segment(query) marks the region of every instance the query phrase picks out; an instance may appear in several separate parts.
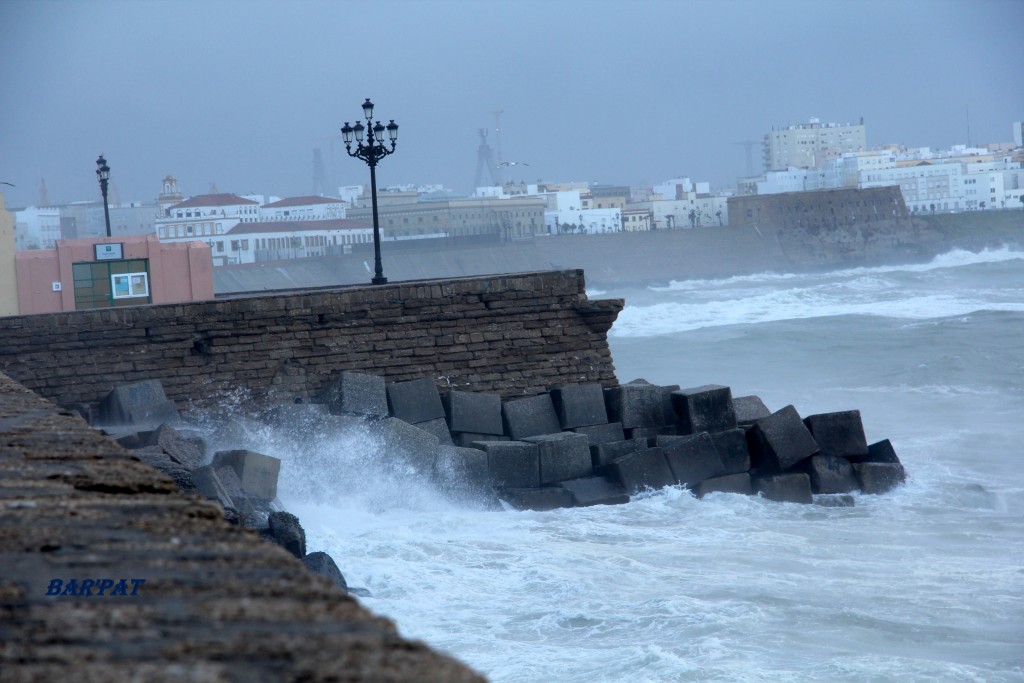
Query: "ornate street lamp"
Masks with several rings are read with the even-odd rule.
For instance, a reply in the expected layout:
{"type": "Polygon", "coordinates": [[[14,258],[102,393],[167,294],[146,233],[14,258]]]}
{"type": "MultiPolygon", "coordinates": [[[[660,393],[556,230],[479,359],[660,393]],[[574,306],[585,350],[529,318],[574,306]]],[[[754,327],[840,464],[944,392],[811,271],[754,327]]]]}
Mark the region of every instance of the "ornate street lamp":
{"type": "Polygon", "coordinates": [[[398,130],[398,126],[392,118],[387,126],[372,120],[374,106],[368,97],[362,105],[363,112],[367,122],[366,127],[360,121],[351,127],[347,121],[341,130],[348,155],[364,160],[370,167],[374,247],[375,253],[375,275],[371,280],[371,284],[383,284],[387,282],[387,278],[383,276],[380,247],[380,238],[375,171],[376,166],[379,161],[395,151],[398,130]],[[385,130],[390,141],[390,149],[385,148],[385,130]],[[357,146],[354,152],[350,149],[354,135],[357,146]]]}
{"type": "Polygon", "coordinates": [[[96,161],[97,167],[96,174],[99,182],[103,199],[106,231],[107,237],[111,237],[111,233],[108,204],[108,183],[110,176],[110,170],[102,153],[96,161]]]}

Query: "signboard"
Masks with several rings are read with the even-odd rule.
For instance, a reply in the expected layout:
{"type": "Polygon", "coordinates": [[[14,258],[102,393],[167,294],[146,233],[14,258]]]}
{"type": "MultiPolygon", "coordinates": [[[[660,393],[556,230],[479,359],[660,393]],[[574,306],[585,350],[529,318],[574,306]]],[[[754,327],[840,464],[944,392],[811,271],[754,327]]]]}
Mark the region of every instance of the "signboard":
{"type": "Polygon", "coordinates": [[[103,244],[94,244],[96,260],[123,260],[123,243],[105,243],[103,244]]]}

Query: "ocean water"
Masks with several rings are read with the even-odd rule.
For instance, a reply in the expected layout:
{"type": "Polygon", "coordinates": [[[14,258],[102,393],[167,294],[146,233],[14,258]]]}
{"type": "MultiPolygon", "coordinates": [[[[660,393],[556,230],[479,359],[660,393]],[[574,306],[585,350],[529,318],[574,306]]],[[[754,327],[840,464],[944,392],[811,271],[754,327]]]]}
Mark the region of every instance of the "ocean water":
{"type": "Polygon", "coordinates": [[[781,503],[730,494],[714,494],[700,501],[678,488],[640,495],[627,505],[538,512],[491,511],[471,503],[454,504],[404,471],[381,464],[364,434],[315,438],[295,446],[268,433],[263,448],[283,458],[281,499],[306,528],[308,548],[332,554],[350,584],[371,591],[362,603],[397,622],[401,633],[461,659],[495,682],[792,681],[1024,681],[1024,253],[1005,250],[953,252],[924,265],[866,268],[811,275],[766,274],[720,280],[685,281],[638,290],[591,292],[591,298],[622,296],[628,302],[609,336],[618,377],[688,387],[713,383],[731,386],[734,396],[758,394],[773,411],[792,403],[802,415],[855,408],[861,410],[869,442],[889,437],[907,469],[907,485],[882,496],[857,495],[855,508],[833,508],[781,503]]]}

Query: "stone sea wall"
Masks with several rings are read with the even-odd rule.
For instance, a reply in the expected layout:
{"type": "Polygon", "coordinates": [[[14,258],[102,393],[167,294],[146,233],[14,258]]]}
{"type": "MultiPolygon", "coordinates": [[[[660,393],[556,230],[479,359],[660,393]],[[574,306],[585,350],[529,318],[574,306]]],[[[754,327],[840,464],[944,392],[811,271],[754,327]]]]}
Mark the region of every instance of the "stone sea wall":
{"type": "Polygon", "coordinates": [[[248,400],[262,402],[314,395],[341,370],[361,370],[395,382],[429,376],[443,387],[471,387],[507,396],[535,394],[561,382],[616,383],[606,334],[624,303],[620,300],[588,300],[582,270],[568,270],[355,287],[312,292],[304,291],[189,304],[159,305],[0,318],[0,371],[63,407],[96,403],[117,385],[159,379],[171,402],[201,406],[222,401],[224,391],[244,390],[248,400]]]}

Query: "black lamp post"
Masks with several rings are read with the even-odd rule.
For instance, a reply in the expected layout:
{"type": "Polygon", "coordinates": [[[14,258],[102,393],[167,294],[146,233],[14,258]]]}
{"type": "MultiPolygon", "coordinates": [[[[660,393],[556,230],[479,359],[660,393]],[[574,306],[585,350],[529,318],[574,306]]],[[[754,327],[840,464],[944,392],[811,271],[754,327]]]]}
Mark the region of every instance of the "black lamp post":
{"type": "Polygon", "coordinates": [[[372,119],[374,106],[368,97],[362,105],[363,112],[367,122],[366,127],[359,121],[353,128],[347,121],[341,130],[348,155],[364,160],[370,168],[374,247],[375,251],[375,275],[371,280],[371,284],[383,284],[387,282],[387,278],[383,276],[380,247],[380,238],[375,171],[376,166],[379,161],[395,151],[398,127],[393,118],[386,127],[378,121],[374,123],[372,119]],[[385,147],[384,134],[386,129],[390,142],[390,150],[385,147]],[[356,150],[352,152],[351,145],[354,134],[357,145],[356,150]],[[364,144],[364,133],[367,137],[364,144]]]}
{"type": "Polygon", "coordinates": [[[111,237],[111,233],[108,204],[108,183],[110,176],[110,170],[102,153],[96,161],[98,167],[96,171],[97,177],[99,181],[104,205],[104,210],[106,233],[107,237],[111,237]]]}

